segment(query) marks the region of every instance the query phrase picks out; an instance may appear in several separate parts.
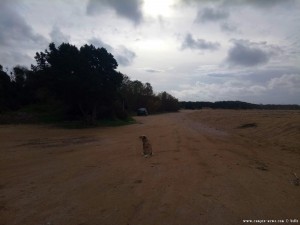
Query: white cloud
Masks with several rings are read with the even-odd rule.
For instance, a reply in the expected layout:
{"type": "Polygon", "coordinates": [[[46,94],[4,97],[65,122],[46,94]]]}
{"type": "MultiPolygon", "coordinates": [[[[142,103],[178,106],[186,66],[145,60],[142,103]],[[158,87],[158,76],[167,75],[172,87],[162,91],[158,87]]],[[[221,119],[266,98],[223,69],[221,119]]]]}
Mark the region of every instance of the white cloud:
{"type": "Polygon", "coordinates": [[[271,79],[268,84],[267,87],[268,90],[279,90],[277,89],[286,90],[292,94],[296,93],[300,94],[300,74],[285,74],[281,76],[271,79]]]}
{"type": "Polygon", "coordinates": [[[223,82],[208,83],[204,81],[198,81],[193,84],[183,84],[179,86],[179,89],[170,91],[177,97],[186,100],[199,101],[211,101],[234,100],[239,100],[251,102],[256,103],[262,103],[266,104],[271,103],[276,103],[276,102],[282,104],[300,104],[300,99],[296,100],[299,96],[300,92],[300,73],[298,74],[286,74],[276,77],[272,78],[266,82],[262,83],[258,83],[251,81],[235,77],[229,77],[223,82]],[[273,95],[280,96],[280,99],[276,99],[270,100],[273,95]]]}

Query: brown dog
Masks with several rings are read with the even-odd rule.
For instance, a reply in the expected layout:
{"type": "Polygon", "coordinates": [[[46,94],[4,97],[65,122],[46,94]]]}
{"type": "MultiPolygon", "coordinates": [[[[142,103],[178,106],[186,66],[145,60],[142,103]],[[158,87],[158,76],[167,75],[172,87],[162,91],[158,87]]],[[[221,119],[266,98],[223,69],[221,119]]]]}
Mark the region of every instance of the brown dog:
{"type": "Polygon", "coordinates": [[[142,140],[143,144],[143,153],[144,157],[147,157],[152,156],[152,147],[148,139],[145,135],[143,135],[139,137],[142,140]]]}

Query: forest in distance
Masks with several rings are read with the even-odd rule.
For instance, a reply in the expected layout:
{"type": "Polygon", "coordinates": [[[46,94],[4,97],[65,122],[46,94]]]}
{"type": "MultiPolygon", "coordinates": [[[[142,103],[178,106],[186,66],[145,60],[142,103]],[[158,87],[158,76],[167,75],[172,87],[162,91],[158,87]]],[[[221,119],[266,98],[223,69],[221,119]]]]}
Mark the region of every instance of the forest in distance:
{"type": "Polygon", "coordinates": [[[138,108],[143,107],[147,108],[150,113],[171,112],[178,111],[179,107],[179,100],[166,92],[155,94],[150,83],[146,83],[136,80],[131,80],[128,76],[117,71],[118,64],[113,55],[104,48],[97,48],[92,45],[85,45],[79,48],[68,43],[63,43],[57,47],[54,43],[50,43],[49,48],[42,52],[37,52],[35,56],[36,65],[31,65],[31,69],[21,66],[15,66],[10,73],[3,70],[3,66],[0,64],[0,114],[14,114],[14,112],[21,112],[25,120],[31,120],[33,114],[45,115],[55,121],[70,121],[77,120],[82,121],[86,124],[91,125],[95,124],[97,120],[106,119],[112,119],[127,120],[138,108]]]}
{"type": "Polygon", "coordinates": [[[201,109],[205,108],[218,109],[253,109],[274,110],[300,110],[300,106],[296,104],[289,104],[285,105],[275,104],[255,104],[246,102],[238,101],[224,101],[210,102],[198,101],[194,102],[190,101],[181,101],[180,103],[180,107],[186,109],[201,109]]]}

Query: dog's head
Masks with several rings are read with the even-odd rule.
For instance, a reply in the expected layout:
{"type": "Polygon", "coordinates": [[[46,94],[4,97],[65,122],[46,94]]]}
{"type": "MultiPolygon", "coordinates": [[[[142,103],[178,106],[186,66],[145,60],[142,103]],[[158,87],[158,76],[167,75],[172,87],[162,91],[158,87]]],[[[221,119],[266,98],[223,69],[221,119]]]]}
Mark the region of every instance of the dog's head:
{"type": "Polygon", "coordinates": [[[138,137],[143,141],[143,142],[147,140],[147,137],[144,135],[142,135],[138,137]]]}

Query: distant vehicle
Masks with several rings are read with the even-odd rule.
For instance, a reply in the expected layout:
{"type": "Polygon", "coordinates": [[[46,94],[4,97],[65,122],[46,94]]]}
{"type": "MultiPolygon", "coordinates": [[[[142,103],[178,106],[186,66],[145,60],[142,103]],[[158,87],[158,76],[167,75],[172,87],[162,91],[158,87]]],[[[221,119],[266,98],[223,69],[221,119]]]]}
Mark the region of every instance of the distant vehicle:
{"type": "Polygon", "coordinates": [[[137,116],[147,116],[148,114],[148,112],[146,108],[139,108],[137,111],[137,116]]]}

